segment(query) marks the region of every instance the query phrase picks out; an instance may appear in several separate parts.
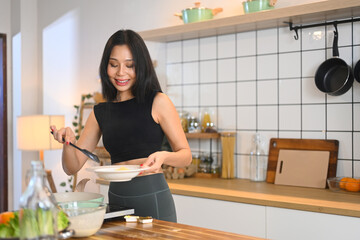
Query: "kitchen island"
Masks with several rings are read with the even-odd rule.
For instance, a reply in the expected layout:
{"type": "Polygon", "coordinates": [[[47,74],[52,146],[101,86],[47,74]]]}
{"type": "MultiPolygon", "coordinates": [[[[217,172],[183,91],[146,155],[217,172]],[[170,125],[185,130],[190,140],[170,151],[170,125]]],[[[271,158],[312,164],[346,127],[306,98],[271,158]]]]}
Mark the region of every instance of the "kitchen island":
{"type": "Polygon", "coordinates": [[[75,238],[78,239],[210,239],[218,240],[225,239],[254,240],[262,239],[243,235],[220,231],[197,227],[176,223],[158,220],[154,219],[152,223],[128,223],[123,220],[119,220],[104,222],[102,227],[95,235],[85,238],[75,238]]]}

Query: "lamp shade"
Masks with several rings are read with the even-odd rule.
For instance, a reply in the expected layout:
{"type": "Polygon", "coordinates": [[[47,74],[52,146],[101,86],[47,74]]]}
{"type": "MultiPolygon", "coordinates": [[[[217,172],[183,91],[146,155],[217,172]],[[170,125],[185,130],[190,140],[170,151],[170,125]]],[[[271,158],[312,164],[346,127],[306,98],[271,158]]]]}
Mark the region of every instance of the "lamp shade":
{"type": "Polygon", "coordinates": [[[54,125],[58,128],[64,127],[65,120],[63,115],[31,115],[29,116],[21,116],[17,118],[17,139],[18,149],[23,150],[27,150],[31,151],[38,150],[46,150],[61,149],[64,145],[54,140],[50,132],[50,125],[54,125]]]}

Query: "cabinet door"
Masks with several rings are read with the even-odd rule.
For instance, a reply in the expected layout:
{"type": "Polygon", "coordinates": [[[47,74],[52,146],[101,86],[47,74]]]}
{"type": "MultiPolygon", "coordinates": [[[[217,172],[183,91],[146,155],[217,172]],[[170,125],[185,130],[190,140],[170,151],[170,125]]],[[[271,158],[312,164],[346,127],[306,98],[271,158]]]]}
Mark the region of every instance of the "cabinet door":
{"type": "Polygon", "coordinates": [[[209,199],[177,195],[173,195],[176,207],[178,224],[179,223],[218,230],[251,236],[265,238],[265,207],[256,205],[209,199]]]}
{"type": "Polygon", "coordinates": [[[337,240],[342,239],[351,240],[360,239],[360,218],[335,215],[303,211],[269,207],[266,208],[267,226],[267,239],[286,240],[302,240],[307,239],[312,240],[325,239],[330,240],[332,239],[337,240]]]}

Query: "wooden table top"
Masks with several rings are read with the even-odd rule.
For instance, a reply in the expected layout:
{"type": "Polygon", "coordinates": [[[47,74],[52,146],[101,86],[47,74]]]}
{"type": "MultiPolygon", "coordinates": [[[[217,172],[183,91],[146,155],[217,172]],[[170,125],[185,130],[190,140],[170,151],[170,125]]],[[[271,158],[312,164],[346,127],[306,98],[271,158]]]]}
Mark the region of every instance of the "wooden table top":
{"type": "Polygon", "coordinates": [[[143,239],[204,239],[210,240],[212,239],[216,240],[227,239],[250,240],[258,240],[262,238],[253,237],[232,233],[197,227],[193,226],[158,220],[154,219],[152,223],[128,223],[123,220],[119,220],[104,222],[102,227],[95,235],[84,238],[72,238],[75,239],[143,239]]]}

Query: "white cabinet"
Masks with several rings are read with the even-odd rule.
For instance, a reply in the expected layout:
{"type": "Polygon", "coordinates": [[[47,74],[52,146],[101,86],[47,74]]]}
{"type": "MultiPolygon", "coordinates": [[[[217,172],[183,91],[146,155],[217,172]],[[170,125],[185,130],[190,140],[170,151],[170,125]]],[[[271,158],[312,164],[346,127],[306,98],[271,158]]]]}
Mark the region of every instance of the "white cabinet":
{"type": "Polygon", "coordinates": [[[266,230],[265,220],[266,218],[265,207],[262,206],[210,199],[201,198],[178,195],[173,195],[176,207],[178,224],[179,223],[207,228],[258,237],[265,238],[266,230]]]}
{"type": "Polygon", "coordinates": [[[314,240],[325,239],[329,240],[334,239],[351,240],[360,239],[360,218],[335,215],[296,210],[240,203],[179,195],[173,195],[176,206],[178,221],[179,223],[235,233],[262,238],[278,240],[314,240]]]}
{"type": "Polygon", "coordinates": [[[305,240],[303,239],[312,240],[326,239],[329,240],[333,239],[336,240],[356,240],[360,239],[360,218],[335,215],[287,209],[270,207],[266,207],[267,239],[286,240],[305,240]]]}

